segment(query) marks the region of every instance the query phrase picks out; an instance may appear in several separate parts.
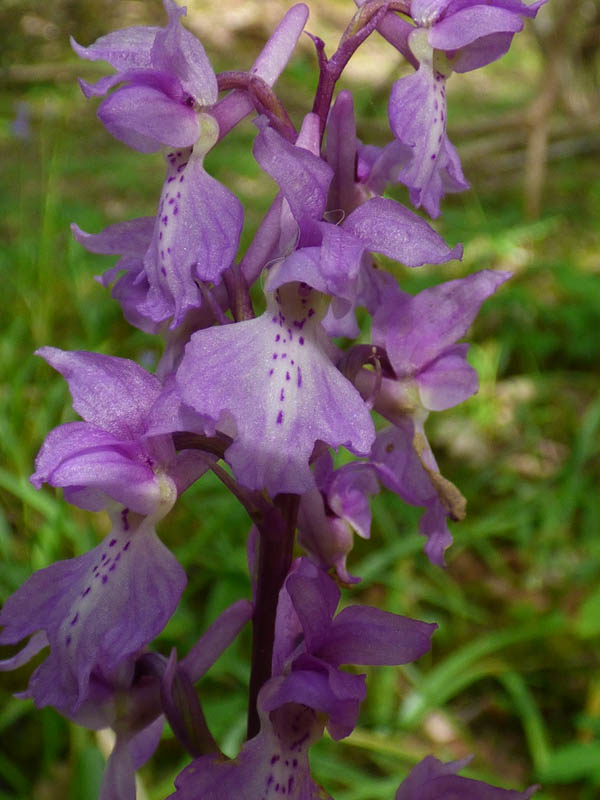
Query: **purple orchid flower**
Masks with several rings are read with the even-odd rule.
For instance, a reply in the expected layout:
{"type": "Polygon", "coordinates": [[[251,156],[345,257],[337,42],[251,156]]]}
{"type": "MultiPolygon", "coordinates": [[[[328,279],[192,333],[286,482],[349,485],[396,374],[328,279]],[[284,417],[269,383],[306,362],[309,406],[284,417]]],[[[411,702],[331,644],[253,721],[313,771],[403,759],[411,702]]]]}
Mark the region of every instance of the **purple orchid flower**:
{"type": "Polygon", "coordinates": [[[141,152],[153,152],[164,146],[179,148],[194,146],[201,133],[197,112],[214,104],[218,98],[217,79],[203,47],[196,37],[181,25],[180,19],[186,8],[179,8],[173,0],[164,0],[164,6],[169,18],[167,26],[163,28],[138,26],[120,30],[101,37],[89,47],[83,47],[72,40],[73,49],[82,59],[107,61],[117,70],[117,74],[100,79],[94,87],[81,80],[81,85],[86,96],[102,96],[119,84],[124,84],[101,103],[97,115],[112,135],[141,152]]]}
{"type": "Polygon", "coordinates": [[[462,800],[528,800],[537,790],[539,786],[533,786],[523,792],[499,788],[483,782],[462,777],[456,774],[470,759],[463,759],[455,762],[443,763],[432,756],[428,756],[416,765],[399,787],[395,796],[395,800],[452,800],[456,798],[462,800]]]}
{"type": "Polygon", "coordinates": [[[416,207],[423,206],[432,217],[440,214],[440,200],[446,192],[461,191],[469,187],[463,175],[458,154],[446,135],[446,112],[445,81],[452,71],[465,72],[481,67],[501,57],[508,49],[515,33],[523,28],[522,16],[534,17],[546,0],[538,0],[530,5],[514,0],[412,0],[411,15],[416,26],[412,28],[406,21],[392,20],[389,14],[379,30],[418,67],[416,73],[398,81],[393,85],[389,106],[390,127],[399,143],[412,149],[412,156],[396,176],[410,188],[411,201],[416,207]]]}
{"type": "Polygon", "coordinates": [[[366,606],[349,606],[334,616],[341,594],[332,579],[307,559],[299,559],[292,567],[279,597],[273,656],[273,676],[261,689],[258,699],[261,729],[258,735],[245,744],[237,758],[230,761],[208,756],[196,760],[179,775],[172,800],[190,800],[197,797],[220,800],[242,795],[249,800],[266,800],[284,795],[291,800],[309,800],[323,797],[322,791],[311,778],[308,757],[309,748],[321,735],[326,724],[333,738],[339,739],[349,735],[355,726],[360,705],[365,696],[364,675],[351,674],[338,669],[343,664],[399,664],[414,660],[427,652],[435,625],[416,621],[366,606]]]}
{"type": "MultiPolygon", "coordinates": [[[[163,321],[172,317],[171,328],[180,327],[187,312],[202,306],[202,293],[197,283],[219,283],[222,273],[231,266],[238,246],[243,222],[243,209],[235,196],[207,173],[203,166],[204,156],[221,137],[253,109],[246,93],[236,90],[213,107],[217,98],[216,79],[200,43],[179,23],[183,11],[171,0],[164,0],[170,21],[166,28],[129,28],[102,37],[87,49],[73,44],[81,57],[107,60],[120,72],[102,80],[95,87],[83,86],[87,94],[103,94],[118,83],[126,83],[101,104],[99,114],[113,135],[145,153],[168,144],[166,176],[155,221],[145,218],[115,225],[94,236],[72,227],[77,240],[93,252],[117,254],[123,258],[101,278],[107,286],[123,271],[111,294],[121,302],[126,319],[142,329],[155,334],[163,321]]],[[[269,86],[275,82],[291,55],[309,12],[302,3],[289,9],[249,72],[269,86]]]]}
{"type": "Polygon", "coordinates": [[[360,578],[352,576],[347,572],[346,559],[353,546],[353,532],[366,539],[370,537],[371,514],[369,496],[379,492],[379,485],[372,464],[359,462],[346,465],[334,471],[332,457],[327,451],[315,461],[314,472],[317,486],[302,495],[299,508],[298,525],[299,532],[298,541],[317,565],[326,571],[334,567],[340,580],[348,584],[360,582],[360,578]]]}
{"type": "Polygon", "coordinates": [[[39,353],[68,380],[74,407],[86,421],[63,424],[49,434],[38,456],[32,481],[38,488],[44,481],[63,488],[68,501],[90,510],[108,509],[114,526],[103,542],[87,554],[54,564],[34,574],[5,604],[0,615],[0,643],[15,643],[36,633],[23,652],[29,657],[49,643],[50,655],[33,673],[28,691],[38,706],[53,705],[67,713],[75,713],[88,698],[92,677],[109,684],[163,628],[174,611],[186,582],[184,570],[156,535],[155,525],[168,513],[178,494],[208,468],[208,462],[196,452],[176,455],[170,436],[146,438],[147,418],[161,391],[160,382],[133,361],[85,352],[68,353],[52,348],[42,348],[39,353]]]}
{"type": "Polygon", "coordinates": [[[510,273],[484,270],[469,276],[432,287],[412,296],[397,290],[391,291],[374,316],[372,330],[373,343],[385,349],[394,375],[377,378],[376,373],[361,370],[354,381],[364,397],[373,399],[375,409],[393,423],[396,427],[378,435],[371,456],[382,482],[411,504],[428,508],[420,523],[420,531],[428,537],[426,552],[432,562],[443,566],[443,552],[452,541],[445,518],[460,519],[464,518],[465,500],[457,489],[441,475],[423,428],[429,412],[448,409],[462,402],[478,390],[478,377],[466,360],[468,344],[456,343],[467,331],[485,299],[510,277],[510,273]]]}
{"type": "Polygon", "coordinates": [[[345,446],[357,453],[368,453],[374,434],[373,424],[367,408],[356,389],[339,372],[330,357],[331,345],[320,323],[326,308],[322,297],[305,284],[291,283],[269,295],[266,312],[256,319],[199,331],[192,336],[177,373],[177,381],[182,400],[199,413],[212,419],[218,429],[233,436],[234,441],[225,454],[238,480],[248,488],[265,489],[272,495],[282,492],[301,493],[314,485],[314,478],[309,468],[309,460],[316,441],[321,440],[333,447],[345,446]]]}
{"type": "Polygon", "coordinates": [[[450,249],[438,234],[423,220],[400,204],[387,198],[372,197],[344,217],[345,210],[352,201],[352,194],[345,199],[340,195],[339,180],[347,187],[349,170],[355,171],[356,135],[349,135],[354,129],[352,104],[342,102],[335,116],[340,132],[334,140],[341,139],[341,129],[354,145],[341,147],[332,146],[330,166],[319,158],[319,126],[314,114],[307,115],[295,146],[286,141],[274,131],[263,124],[254,148],[255,156],[264,170],[278,183],[283,200],[281,207],[281,230],[277,246],[277,228],[269,223],[268,234],[273,242],[272,261],[266,289],[273,290],[291,281],[304,282],[319,292],[332,296],[332,302],[323,326],[329,335],[358,335],[353,309],[357,305],[364,305],[372,311],[388,278],[380,278],[372,266],[370,253],[381,253],[410,267],[415,267],[427,263],[439,263],[463,256],[461,246],[450,249]],[[327,216],[342,211],[342,218],[339,225],[327,220],[327,216]],[[342,207],[334,208],[326,204],[342,201],[342,207]]]}

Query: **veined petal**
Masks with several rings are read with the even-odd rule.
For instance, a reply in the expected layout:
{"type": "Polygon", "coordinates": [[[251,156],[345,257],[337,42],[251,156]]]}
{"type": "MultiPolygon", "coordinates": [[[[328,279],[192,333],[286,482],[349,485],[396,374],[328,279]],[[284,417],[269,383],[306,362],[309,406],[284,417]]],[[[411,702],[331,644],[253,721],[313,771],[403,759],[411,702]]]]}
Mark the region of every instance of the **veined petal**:
{"type": "Polygon", "coordinates": [[[238,198],[205,171],[202,154],[179,151],[167,154],[168,169],[159,205],[152,241],[144,262],[150,288],[147,304],[139,310],[151,315],[154,304],[158,303],[158,308],[168,308],[174,317],[171,328],[178,326],[189,309],[200,307],[202,300],[196,281],[219,282],[222,272],[230,266],[237,251],[243,220],[243,210],[238,198]]]}
{"type": "Polygon", "coordinates": [[[361,240],[367,250],[382,253],[410,267],[420,266],[426,263],[439,263],[462,257],[462,246],[458,245],[451,250],[427,222],[397,202],[387,198],[375,197],[360,206],[351,213],[342,224],[342,229],[352,234],[361,240]]]}
{"type": "Polygon", "coordinates": [[[70,560],[58,562],[36,573],[6,601],[0,614],[0,624],[5,628],[0,634],[0,644],[14,643],[39,630],[45,631],[50,645],[50,654],[33,673],[28,690],[38,706],[51,705],[72,713],[87,699],[92,671],[109,677],[119,665],[131,658],[160,632],[174,611],[186,581],[184,572],[174,557],[158,539],[153,526],[156,517],[141,518],[125,511],[115,516],[113,529],[103,542],[87,554],[70,560]]]}
{"type": "Polygon", "coordinates": [[[102,60],[106,61],[118,70],[143,69],[151,66],[150,54],[154,40],[161,28],[153,26],[134,26],[115,31],[100,37],[91,45],[87,47],[80,45],[71,37],[71,44],[75,52],[82,58],[93,61],[102,60]]]}
{"type": "Polygon", "coordinates": [[[280,288],[269,300],[266,312],[257,319],[196,332],[188,345],[177,377],[183,400],[201,413],[209,415],[216,421],[225,416],[235,421],[237,433],[226,455],[239,481],[251,488],[264,488],[273,495],[282,492],[301,493],[314,485],[314,478],[309,468],[309,459],[316,441],[321,440],[334,447],[343,445],[358,453],[364,452],[374,437],[373,424],[366,406],[355,388],[339,372],[326,354],[329,343],[320,325],[322,303],[307,285],[292,283],[280,288]]]}
{"type": "Polygon", "coordinates": [[[161,392],[161,385],[157,378],[131,360],[85,351],[64,351],[51,347],[42,347],[35,352],[42,357],[68,381],[75,411],[88,422],[124,440],[136,438],[145,432],[145,416],[161,392]]]}

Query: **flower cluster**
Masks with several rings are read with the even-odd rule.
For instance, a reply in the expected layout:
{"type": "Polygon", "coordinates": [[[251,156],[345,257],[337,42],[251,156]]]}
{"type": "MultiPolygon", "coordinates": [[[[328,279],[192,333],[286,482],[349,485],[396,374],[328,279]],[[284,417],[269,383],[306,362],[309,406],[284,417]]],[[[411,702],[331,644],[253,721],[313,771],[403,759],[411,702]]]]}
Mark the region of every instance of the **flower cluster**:
{"type": "MultiPolygon", "coordinates": [[[[177,779],[174,800],[284,797],[300,800],[325,796],[310,775],[308,752],[326,728],[334,740],[351,734],[367,691],[365,676],[343,665],[397,665],[416,660],[429,650],[436,626],[364,605],[339,605],[342,591],[361,580],[347,571],[354,535],[370,537],[370,498],[383,487],[424,511],[419,524],[429,559],[440,566],[452,540],[447,522],[464,518],[466,500],[437,467],[424,427],[429,413],[453,408],[477,391],[477,375],[467,360],[468,345],[461,342],[482,305],[511,275],[486,269],[409,295],[380,263],[380,255],[411,269],[462,258],[462,246],[450,247],[423,216],[383,194],[388,183],[399,181],[409,187],[411,203],[436,217],[444,194],[468,188],[456,151],[446,135],[445,82],[451,73],[476,69],[500,57],[544,0],[529,5],[513,0],[363,0],[331,59],[315,36],[321,74],[313,108],[296,128],[273,88],[305,27],[309,10],[301,3],[289,9],[250,70],[215,74],[200,41],[182,25],[183,8],[165,0],[166,26],[126,28],[74,49],[83,59],[107,61],[116,71],[93,85],[80,81],[86,98],[102,98],[97,115],[110,134],[139,152],[164,152],[165,177],[155,216],[123,221],[93,235],[73,224],[74,237],[90,251],[120,256],[102,277],[130,324],[164,339],[164,352],[154,374],[123,358],[44,347],[38,353],[67,380],[79,420],[50,431],[37,457],[32,483],[63,488],[66,501],[91,511],[108,510],[113,529],[93,551],[38,571],[6,602],[0,614],[0,644],[26,643],[0,669],[14,669],[49,647],[23,695],[89,728],[112,727],[117,735],[101,791],[102,800],[134,800],[134,771],[155,752],[165,718],[194,760],[177,779]],[[155,531],[181,494],[210,469],[219,476],[246,507],[254,524],[248,544],[254,596],[229,608],[180,661],[149,649],[174,612],[186,585],[186,573],[155,531]],[[235,760],[225,759],[207,727],[194,685],[251,617],[253,640],[248,739],[235,760]],[[377,29],[416,69],[391,87],[388,115],[394,140],[382,149],[358,140],[351,93],[333,89],[353,52],[377,29]],[[246,251],[238,255],[244,215],[241,202],[204,167],[206,154],[251,112],[255,112],[254,158],[278,192],[246,251]],[[356,311],[370,316],[371,330],[360,332],[356,311]],[[348,452],[342,465],[333,456],[341,447],[348,452]],[[295,534],[303,555],[293,559],[295,534]]],[[[487,800],[527,799],[532,793],[503,790],[456,775],[465,762],[444,764],[429,756],[399,786],[395,800],[440,800],[451,796],[487,800]]]]}

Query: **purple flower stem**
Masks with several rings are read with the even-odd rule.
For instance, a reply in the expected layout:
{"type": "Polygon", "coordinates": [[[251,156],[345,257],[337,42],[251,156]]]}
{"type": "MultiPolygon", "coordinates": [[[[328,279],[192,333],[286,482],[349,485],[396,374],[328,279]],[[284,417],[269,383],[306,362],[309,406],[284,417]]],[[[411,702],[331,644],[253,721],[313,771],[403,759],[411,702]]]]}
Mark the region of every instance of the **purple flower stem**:
{"type": "Polygon", "coordinates": [[[271,676],[276,611],[279,593],[291,565],[296,524],[300,497],[294,494],[278,494],[274,500],[274,506],[257,525],[260,535],[256,582],[255,609],[253,619],[252,663],[250,681],[247,738],[252,738],[259,732],[260,724],[257,708],[257,697],[262,686],[271,676]]]}
{"type": "Polygon", "coordinates": [[[348,62],[356,50],[376,28],[389,11],[398,11],[408,15],[410,8],[410,0],[373,0],[364,4],[356,13],[347,27],[341,39],[337,50],[331,58],[327,59],[324,53],[324,43],[317,37],[311,37],[316,47],[319,65],[319,80],[312,111],[319,116],[321,137],[324,133],[335,86],[348,62]]]}
{"type": "Polygon", "coordinates": [[[298,134],[287,112],[271,87],[259,76],[250,72],[236,71],[230,71],[217,74],[217,81],[219,92],[236,89],[246,91],[259,114],[265,114],[269,119],[273,127],[283,136],[291,142],[295,142],[298,134]]]}

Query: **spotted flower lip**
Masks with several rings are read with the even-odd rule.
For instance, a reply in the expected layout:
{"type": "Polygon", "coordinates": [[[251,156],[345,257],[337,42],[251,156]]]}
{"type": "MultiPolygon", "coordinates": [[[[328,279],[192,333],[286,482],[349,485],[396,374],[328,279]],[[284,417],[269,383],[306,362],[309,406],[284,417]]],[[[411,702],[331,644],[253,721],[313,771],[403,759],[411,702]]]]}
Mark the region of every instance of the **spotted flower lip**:
{"type": "MultiPolygon", "coordinates": [[[[38,707],[52,705],[73,714],[88,697],[92,673],[110,678],[123,663],[132,658],[161,631],[174,611],[186,582],[185,574],[175,558],[156,536],[154,525],[164,512],[164,507],[158,514],[141,517],[125,510],[114,513],[112,530],[101,544],[86,554],[70,560],[58,562],[36,573],[6,601],[0,614],[0,624],[5,627],[0,634],[0,644],[13,644],[41,630],[46,633],[51,652],[31,676],[28,692],[38,707]]],[[[172,491],[171,505],[176,496],[172,491]]]]}
{"type": "Polygon", "coordinates": [[[357,453],[367,453],[375,433],[371,417],[357,390],[338,371],[330,357],[331,346],[320,324],[325,309],[322,297],[305,284],[290,283],[270,294],[266,311],[256,319],[199,331],[192,336],[177,373],[177,380],[182,400],[196,411],[211,418],[218,424],[233,424],[236,432],[225,455],[240,483],[251,488],[265,489],[272,495],[282,492],[301,493],[315,484],[308,462],[316,441],[321,439],[333,447],[344,446],[357,453]]]}

